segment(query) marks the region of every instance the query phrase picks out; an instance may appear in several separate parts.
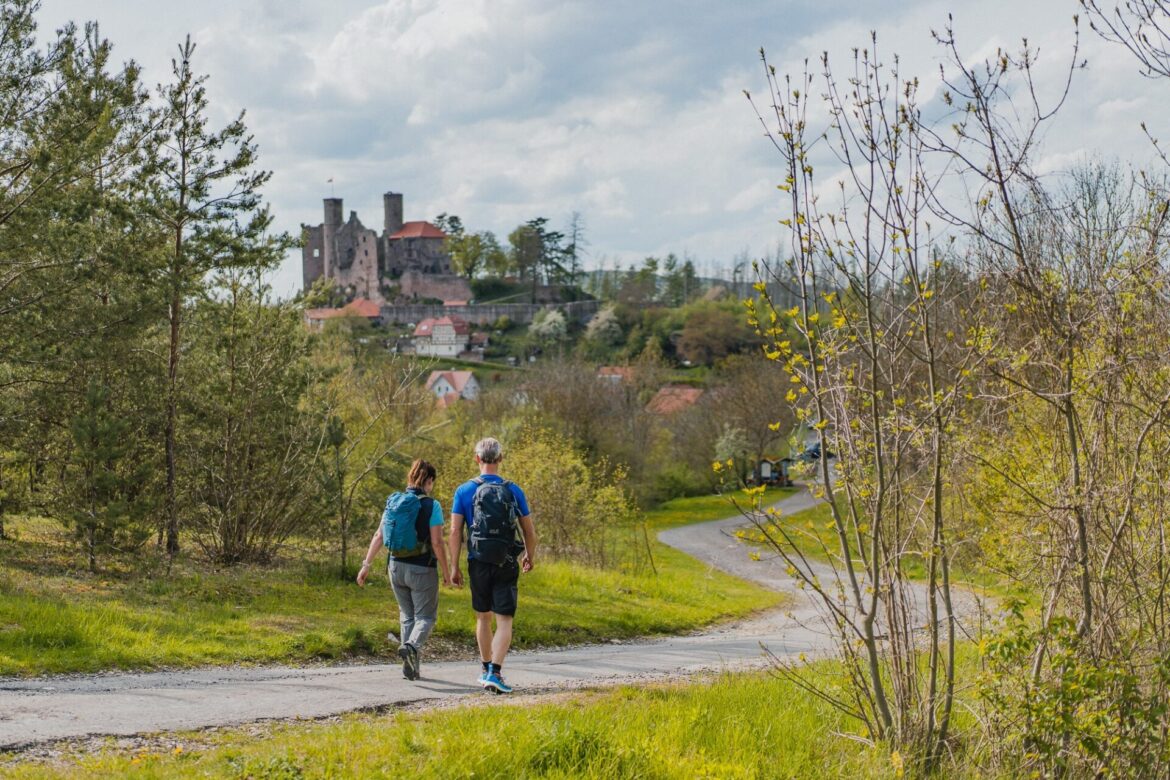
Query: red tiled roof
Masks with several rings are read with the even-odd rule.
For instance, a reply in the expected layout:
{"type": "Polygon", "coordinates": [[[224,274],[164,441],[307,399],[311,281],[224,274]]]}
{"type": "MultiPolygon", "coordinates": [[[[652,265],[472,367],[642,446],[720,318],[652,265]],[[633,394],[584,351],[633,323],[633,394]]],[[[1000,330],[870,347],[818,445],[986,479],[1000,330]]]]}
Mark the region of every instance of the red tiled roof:
{"type": "Polygon", "coordinates": [[[342,308],[346,315],[351,316],[358,316],[372,319],[381,316],[381,309],[379,305],[365,298],[358,298],[342,308]]]}
{"type": "Polygon", "coordinates": [[[317,321],[346,316],[364,317],[370,320],[381,316],[381,310],[378,304],[363,298],[358,298],[341,308],[318,308],[305,310],[304,315],[305,319],[317,321]]]}
{"type": "Polygon", "coordinates": [[[432,335],[435,327],[441,325],[448,325],[452,327],[456,334],[465,335],[470,332],[470,327],[468,323],[460,318],[445,316],[440,318],[425,318],[416,325],[414,332],[414,336],[419,337],[428,337],[432,335]]]}
{"type": "Polygon", "coordinates": [[[662,415],[669,415],[680,411],[696,403],[704,391],[700,389],[682,385],[669,385],[660,389],[647,405],[647,411],[662,415]]]}
{"type": "Polygon", "coordinates": [[[473,372],[469,371],[447,370],[449,371],[432,371],[427,381],[426,385],[428,389],[432,389],[436,382],[441,378],[446,380],[456,393],[462,393],[466,386],[473,376],[473,372]]]}
{"type": "Polygon", "coordinates": [[[442,239],[446,238],[446,234],[429,222],[423,221],[411,221],[405,223],[401,229],[389,236],[390,240],[408,238],[435,238],[442,239]]]}
{"type": "Polygon", "coordinates": [[[342,310],[331,308],[317,308],[313,309],[308,309],[304,311],[304,316],[306,320],[317,321],[331,318],[340,315],[342,310]]]}
{"type": "Polygon", "coordinates": [[[457,334],[466,335],[470,332],[470,328],[469,323],[457,317],[445,316],[435,321],[434,325],[451,325],[457,334]]]}

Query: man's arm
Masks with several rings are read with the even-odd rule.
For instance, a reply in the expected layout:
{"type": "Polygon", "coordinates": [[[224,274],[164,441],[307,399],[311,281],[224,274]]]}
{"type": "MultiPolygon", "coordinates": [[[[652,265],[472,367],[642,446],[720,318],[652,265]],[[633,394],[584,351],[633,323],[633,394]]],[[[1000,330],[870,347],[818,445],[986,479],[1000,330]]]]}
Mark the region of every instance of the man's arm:
{"type": "Polygon", "coordinates": [[[537,546],[537,538],[531,514],[519,518],[519,522],[525,545],[525,551],[521,558],[521,568],[525,572],[531,571],[534,565],[534,556],[537,546]]]}
{"type": "Polygon", "coordinates": [[[451,517],[452,525],[449,535],[447,548],[448,562],[451,583],[456,587],[461,587],[463,583],[463,577],[459,563],[463,541],[464,520],[463,515],[452,512],[451,517]]]}

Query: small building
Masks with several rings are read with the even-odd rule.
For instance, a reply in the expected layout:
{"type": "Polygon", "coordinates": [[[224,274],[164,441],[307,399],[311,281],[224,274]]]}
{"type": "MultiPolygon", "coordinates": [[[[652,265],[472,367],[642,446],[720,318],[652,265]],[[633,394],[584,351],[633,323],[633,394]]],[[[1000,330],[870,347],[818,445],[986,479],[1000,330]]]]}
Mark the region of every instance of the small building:
{"type": "Polygon", "coordinates": [[[704,390],[684,385],[667,385],[659,390],[646,406],[648,412],[664,416],[675,414],[693,406],[703,396],[704,390]]]}
{"type": "Polygon", "coordinates": [[[305,310],[303,314],[306,325],[313,331],[319,331],[327,320],[340,317],[356,317],[365,319],[376,325],[381,323],[382,315],[380,306],[371,300],[363,298],[358,298],[340,308],[318,308],[305,310]]]}
{"type": "Polygon", "coordinates": [[[789,468],[793,461],[790,457],[773,458],[763,457],[755,464],[750,480],[750,484],[787,487],[793,484],[789,475],[789,468]]]}
{"type": "Polygon", "coordinates": [[[628,383],[632,382],[634,374],[634,369],[629,366],[600,366],[597,370],[596,378],[615,384],[628,383]]]}
{"type": "Polygon", "coordinates": [[[470,324],[458,318],[445,316],[440,318],[427,318],[418,323],[413,332],[415,354],[442,357],[456,357],[469,348],[470,324]]]}
{"type": "Polygon", "coordinates": [[[440,406],[446,407],[456,400],[475,400],[478,396],[480,388],[473,372],[464,370],[432,371],[426,383],[426,388],[440,400],[440,406]]]}

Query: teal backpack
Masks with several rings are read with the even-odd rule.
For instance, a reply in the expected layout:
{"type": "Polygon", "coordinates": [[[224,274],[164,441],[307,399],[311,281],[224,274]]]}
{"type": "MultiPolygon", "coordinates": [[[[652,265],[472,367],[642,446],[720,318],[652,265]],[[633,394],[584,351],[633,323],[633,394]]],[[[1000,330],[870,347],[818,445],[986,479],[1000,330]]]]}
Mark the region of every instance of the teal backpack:
{"type": "Polygon", "coordinates": [[[429,522],[433,509],[433,499],[409,488],[404,492],[395,492],[388,497],[382,518],[382,528],[383,542],[393,558],[409,558],[431,552],[429,522]]]}

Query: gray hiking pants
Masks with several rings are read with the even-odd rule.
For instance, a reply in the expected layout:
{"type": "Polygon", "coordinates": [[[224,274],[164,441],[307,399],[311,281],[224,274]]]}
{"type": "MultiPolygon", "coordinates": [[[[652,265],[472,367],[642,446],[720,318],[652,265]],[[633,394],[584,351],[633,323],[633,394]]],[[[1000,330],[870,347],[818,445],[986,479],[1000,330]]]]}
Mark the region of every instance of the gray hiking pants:
{"type": "Polygon", "coordinates": [[[401,640],[405,644],[410,644],[417,650],[421,650],[436,624],[439,594],[439,580],[437,568],[390,560],[389,577],[399,607],[401,640]]]}

